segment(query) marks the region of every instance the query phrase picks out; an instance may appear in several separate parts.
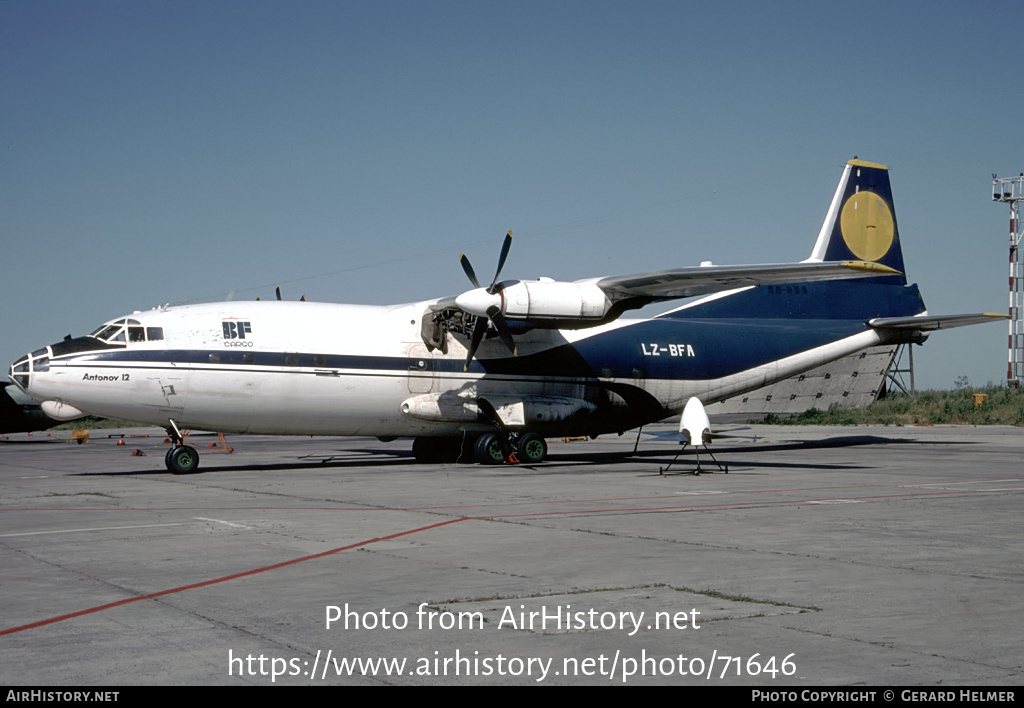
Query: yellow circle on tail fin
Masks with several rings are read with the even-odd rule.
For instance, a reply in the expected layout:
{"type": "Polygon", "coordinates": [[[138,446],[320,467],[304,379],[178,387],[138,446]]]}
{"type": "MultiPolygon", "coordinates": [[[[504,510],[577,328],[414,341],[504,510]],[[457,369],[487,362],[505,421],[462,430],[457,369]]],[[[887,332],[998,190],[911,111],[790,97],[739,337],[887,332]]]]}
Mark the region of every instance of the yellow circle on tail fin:
{"type": "Polygon", "coordinates": [[[843,206],[840,219],[840,225],[843,238],[850,251],[861,260],[875,261],[884,256],[892,246],[895,231],[892,213],[884,200],[873,192],[862,191],[851,196],[843,206]]]}

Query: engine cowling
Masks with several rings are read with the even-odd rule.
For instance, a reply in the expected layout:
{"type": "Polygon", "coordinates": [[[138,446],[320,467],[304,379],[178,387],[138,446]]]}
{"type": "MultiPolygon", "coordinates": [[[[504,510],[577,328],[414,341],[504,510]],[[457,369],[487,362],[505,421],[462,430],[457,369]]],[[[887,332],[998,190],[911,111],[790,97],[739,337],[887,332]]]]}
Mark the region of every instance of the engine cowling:
{"type": "Polygon", "coordinates": [[[593,282],[559,282],[545,277],[532,281],[518,281],[503,288],[501,294],[503,301],[502,310],[507,318],[516,319],[584,319],[600,320],[606,316],[612,304],[603,291],[593,282]]]}

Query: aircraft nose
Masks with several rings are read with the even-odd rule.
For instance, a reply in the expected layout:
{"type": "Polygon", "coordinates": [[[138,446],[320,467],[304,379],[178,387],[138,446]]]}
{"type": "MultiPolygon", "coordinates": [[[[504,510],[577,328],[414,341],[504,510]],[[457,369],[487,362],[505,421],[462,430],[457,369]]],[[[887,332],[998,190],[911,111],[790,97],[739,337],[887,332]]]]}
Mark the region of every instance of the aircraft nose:
{"type": "Polygon", "coordinates": [[[44,347],[28,354],[16,361],[11,367],[9,377],[20,389],[31,395],[31,388],[33,375],[49,371],[50,355],[50,347],[44,347]]]}

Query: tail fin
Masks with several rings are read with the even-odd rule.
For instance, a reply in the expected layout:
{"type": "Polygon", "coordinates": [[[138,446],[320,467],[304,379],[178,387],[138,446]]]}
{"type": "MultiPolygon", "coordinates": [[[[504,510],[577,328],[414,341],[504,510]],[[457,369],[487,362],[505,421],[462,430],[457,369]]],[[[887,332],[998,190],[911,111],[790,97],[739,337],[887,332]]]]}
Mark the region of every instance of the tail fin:
{"type": "MultiPolygon", "coordinates": [[[[863,161],[856,158],[848,162],[809,260],[830,261],[843,261],[853,259],[875,262],[891,267],[901,273],[905,272],[887,166],[863,161]]],[[[906,284],[906,276],[888,276],[877,280],[883,282],[906,284]]]]}
{"type": "Polygon", "coordinates": [[[847,163],[823,225],[808,261],[828,262],[858,260],[879,263],[895,270],[900,274],[861,278],[753,288],[721,297],[713,296],[672,311],[682,318],[728,318],[858,320],[863,323],[876,318],[897,318],[915,316],[926,310],[917,285],[907,285],[887,166],[855,160],[847,163]]]}

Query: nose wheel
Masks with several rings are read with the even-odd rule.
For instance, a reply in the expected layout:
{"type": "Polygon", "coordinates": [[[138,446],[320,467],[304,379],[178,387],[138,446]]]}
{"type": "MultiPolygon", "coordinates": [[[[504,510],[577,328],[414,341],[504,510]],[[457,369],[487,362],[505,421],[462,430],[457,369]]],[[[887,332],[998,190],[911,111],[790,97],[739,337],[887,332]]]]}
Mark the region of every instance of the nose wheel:
{"type": "Polygon", "coordinates": [[[168,450],[165,456],[165,464],[168,470],[174,474],[189,474],[194,472],[198,469],[199,457],[197,450],[190,446],[184,445],[176,444],[168,450]]]}
{"type": "Polygon", "coordinates": [[[169,419],[168,432],[172,440],[172,446],[165,455],[165,465],[172,474],[192,474],[198,469],[199,461],[199,455],[196,449],[184,444],[184,436],[173,419],[169,419]]]}

